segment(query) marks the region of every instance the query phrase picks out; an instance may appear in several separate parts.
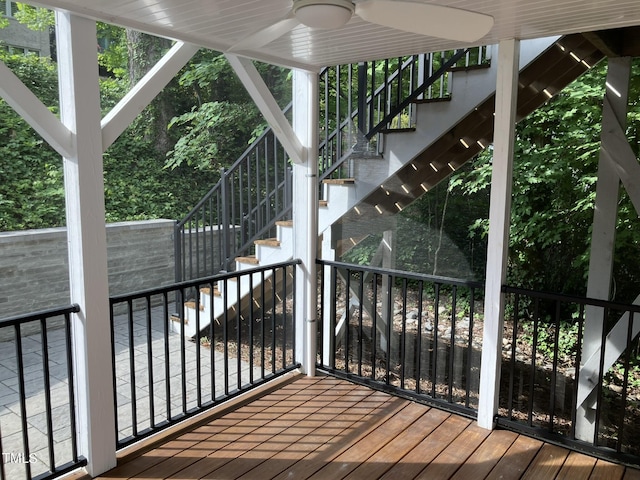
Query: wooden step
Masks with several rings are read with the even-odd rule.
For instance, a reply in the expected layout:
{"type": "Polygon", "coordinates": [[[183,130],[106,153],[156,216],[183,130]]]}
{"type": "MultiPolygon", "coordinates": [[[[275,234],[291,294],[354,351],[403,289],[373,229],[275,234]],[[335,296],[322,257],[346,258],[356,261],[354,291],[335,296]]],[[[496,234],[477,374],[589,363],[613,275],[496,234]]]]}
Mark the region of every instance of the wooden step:
{"type": "Polygon", "coordinates": [[[319,207],[327,207],[328,205],[328,201],[326,200],[319,200],[319,207]]]}
{"type": "Polygon", "coordinates": [[[277,238],[269,238],[267,239],[261,239],[254,241],[255,246],[256,245],[260,245],[274,247],[278,247],[282,244],[281,243],[277,238]]]}
{"type": "Polygon", "coordinates": [[[323,180],[324,185],[325,184],[342,185],[350,185],[355,184],[355,179],[353,178],[339,178],[337,179],[327,179],[323,180]]]}
{"type": "MultiPolygon", "coordinates": [[[[209,287],[204,287],[200,289],[201,294],[211,295],[211,288],[209,287]]],[[[216,296],[220,296],[221,294],[217,287],[215,285],[213,288],[213,295],[216,296]]]]}
{"type": "Polygon", "coordinates": [[[235,261],[239,263],[255,265],[259,265],[259,260],[254,256],[246,256],[244,257],[237,257],[236,256],[235,261]]]}
{"type": "MultiPolygon", "coordinates": [[[[188,301],[184,303],[184,306],[188,308],[192,308],[195,309],[196,307],[196,302],[194,301],[188,301]]],[[[199,307],[200,311],[204,311],[204,305],[200,304],[199,307]]]]}
{"type": "Polygon", "coordinates": [[[287,227],[292,227],[293,225],[293,220],[283,220],[279,221],[276,221],[276,225],[278,226],[287,227]]]}

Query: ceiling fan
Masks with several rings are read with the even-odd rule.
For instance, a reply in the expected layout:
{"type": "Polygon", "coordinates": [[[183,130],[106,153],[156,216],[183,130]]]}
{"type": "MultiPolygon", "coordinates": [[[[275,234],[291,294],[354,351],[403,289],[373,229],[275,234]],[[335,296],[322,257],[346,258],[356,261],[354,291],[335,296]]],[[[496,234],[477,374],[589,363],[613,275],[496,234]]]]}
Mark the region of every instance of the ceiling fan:
{"type": "Polygon", "coordinates": [[[473,42],[485,36],[493,26],[494,20],[492,16],[457,8],[415,1],[395,0],[293,0],[292,10],[285,17],[273,24],[256,32],[234,45],[230,50],[235,51],[263,47],[302,24],[312,28],[335,29],[345,25],[354,14],[367,22],[411,33],[464,42],[473,42]]]}

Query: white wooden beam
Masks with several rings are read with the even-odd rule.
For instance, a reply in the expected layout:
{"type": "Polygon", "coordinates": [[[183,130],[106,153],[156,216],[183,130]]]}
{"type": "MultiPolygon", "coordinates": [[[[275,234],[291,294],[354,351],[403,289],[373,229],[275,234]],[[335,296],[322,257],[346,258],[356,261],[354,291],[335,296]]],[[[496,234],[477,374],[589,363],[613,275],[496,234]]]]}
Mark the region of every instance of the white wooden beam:
{"type": "Polygon", "coordinates": [[[306,374],[310,376],[315,376],[317,339],[317,289],[316,258],[318,246],[318,202],[319,192],[317,151],[318,153],[318,111],[319,107],[318,74],[294,69],[293,76],[293,127],[302,148],[304,163],[295,163],[293,169],[293,203],[294,257],[302,261],[296,287],[297,299],[302,301],[296,315],[296,360],[300,361],[306,374]]]}
{"type": "Polygon", "coordinates": [[[226,54],[225,56],[243,84],[281,143],[292,160],[294,164],[301,164],[306,163],[306,153],[296,133],[286,117],[283,113],[257,70],[250,59],[230,54],[226,54]]]}
{"type": "Polygon", "coordinates": [[[74,137],[70,130],[64,126],[61,122],[21,81],[4,63],[0,61],[0,96],[51,146],[62,156],[70,156],[74,150],[74,137]]]}
{"type": "Polygon", "coordinates": [[[614,168],[626,191],[638,215],[640,215],[640,164],[627,140],[625,129],[621,126],[613,130],[603,131],[601,135],[602,139],[603,149],[602,153],[614,168]]]}
{"type": "MultiPolygon", "coordinates": [[[[608,145],[606,132],[622,129],[626,124],[628,96],[631,62],[630,58],[608,58],[607,84],[602,119],[602,143],[599,161],[589,266],[589,273],[587,285],[587,297],[605,300],[609,299],[613,265],[620,179],[615,163],[608,152],[615,154],[620,148],[608,145]]],[[[576,438],[592,443],[595,433],[595,411],[596,405],[595,390],[599,376],[601,345],[604,325],[602,308],[594,307],[586,307],[585,312],[582,358],[578,382],[578,396],[576,422],[576,438]]]]}
{"type": "Polygon", "coordinates": [[[134,86],[102,120],[102,134],[103,152],[107,149],[118,137],[164,88],[197,52],[199,47],[178,41],[148,73],[134,86]]]}
{"type": "Polygon", "coordinates": [[[87,458],[89,474],[95,476],[116,466],[116,446],[111,337],[109,315],[109,297],[103,175],[100,97],[96,45],[96,21],[57,10],[56,21],[61,120],[68,129],[76,134],[76,150],[64,158],[64,171],[71,301],[80,305],[80,312],[73,316],[73,341],[79,453],[87,458]]]}
{"type": "Polygon", "coordinates": [[[515,39],[500,41],[498,49],[498,63],[494,131],[494,142],[490,202],[488,247],[484,310],[485,314],[481,366],[478,417],[478,425],[491,430],[494,426],[494,418],[498,410],[498,400],[502,351],[504,304],[502,288],[506,278],[509,238],[513,161],[520,42],[515,39]]]}

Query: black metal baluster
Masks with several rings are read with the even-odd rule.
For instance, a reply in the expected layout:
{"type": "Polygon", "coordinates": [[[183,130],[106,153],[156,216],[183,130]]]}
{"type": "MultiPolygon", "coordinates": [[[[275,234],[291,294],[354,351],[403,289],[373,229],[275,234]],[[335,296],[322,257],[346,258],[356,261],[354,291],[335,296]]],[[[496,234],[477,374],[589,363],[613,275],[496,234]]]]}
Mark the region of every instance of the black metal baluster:
{"type": "Polygon", "coordinates": [[[46,317],[40,317],[41,339],[41,345],[43,373],[45,400],[45,410],[47,434],[47,444],[49,456],[49,465],[50,471],[54,472],[56,468],[53,434],[52,411],[50,374],[48,348],[48,339],[46,321],[46,317]]]}
{"type": "Polygon", "coordinates": [[[424,284],[423,280],[418,280],[418,306],[417,329],[415,340],[415,359],[414,357],[416,386],[415,390],[417,395],[421,393],[421,371],[422,355],[423,309],[423,296],[424,284]]]}
{"type": "Polygon", "coordinates": [[[146,321],[147,349],[148,374],[149,396],[150,427],[155,428],[155,410],[154,387],[154,369],[153,365],[152,336],[151,299],[150,295],[146,295],[146,321]]]}

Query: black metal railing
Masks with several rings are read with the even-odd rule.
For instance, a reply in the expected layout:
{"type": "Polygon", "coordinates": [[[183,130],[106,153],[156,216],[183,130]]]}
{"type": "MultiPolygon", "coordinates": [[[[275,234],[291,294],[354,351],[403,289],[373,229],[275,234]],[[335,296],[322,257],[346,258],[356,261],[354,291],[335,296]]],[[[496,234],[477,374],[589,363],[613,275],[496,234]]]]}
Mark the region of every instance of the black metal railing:
{"type": "MultiPolygon", "coordinates": [[[[220,180],[186,216],[175,225],[176,282],[210,276],[220,272],[233,270],[233,258],[251,253],[255,240],[275,235],[275,223],[280,220],[290,219],[292,196],[291,191],[292,179],[288,156],[272,130],[268,127],[230,168],[221,171],[220,180]]],[[[285,113],[289,113],[292,106],[287,106],[285,113]]]]}
{"type": "Polygon", "coordinates": [[[3,391],[0,395],[0,450],[2,457],[0,464],[0,480],[55,478],[87,464],[86,460],[79,455],[76,440],[76,424],[71,329],[71,314],[79,311],[78,305],[74,305],[15,317],[0,321],[0,367],[3,391]]]}
{"type": "Polygon", "coordinates": [[[482,288],[480,284],[448,278],[373,268],[319,260],[321,326],[320,330],[318,368],[372,387],[440,406],[471,417],[476,415],[482,342],[482,322],[478,322],[475,314],[482,288]]]}
{"type": "Polygon", "coordinates": [[[505,321],[505,336],[498,424],[547,440],[559,442],[601,457],[613,459],[627,463],[640,464],[640,447],[637,440],[640,436],[640,359],[637,335],[640,319],[640,306],[622,304],[571,296],[541,293],[504,286],[509,314],[505,321]],[[584,364],[585,324],[589,312],[596,315],[595,322],[603,327],[598,343],[597,365],[599,372],[595,377],[594,404],[587,408],[592,431],[587,438],[578,433],[577,404],[581,364],[584,364]],[[607,338],[616,322],[623,331],[624,341],[611,344],[607,338]],[[608,356],[617,348],[615,360],[610,367],[605,361],[605,352],[608,356]]]}
{"type": "Polygon", "coordinates": [[[294,361],[295,339],[295,294],[293,288],[298,260],[286,263],[221,275],[195,281],[184,282],[158,289],[110,298],[112,331],[117,447],[121,448],[266,382],[298,366],[294,361]],[[196,335],[190,340],[186,335],[183,311],[185,299],[194,307],[195,315],[187,321],[195,322],[196,335]]]}
{"type": "Polygon", "coordinates": [[[376,156],[382,152],[382,140],[379,133],[388,128],[397,129],[410,128],[415,125],[416,102],[447,100],[451,95],[451,71],[456,68],[472,68],[489,64],[489,48],[485,46],[464,50],[437,52],[326,68],[320,74],[320,167],[321,179],[350,176],[349,165],[344,163],[352,156],[376,156]]]}

